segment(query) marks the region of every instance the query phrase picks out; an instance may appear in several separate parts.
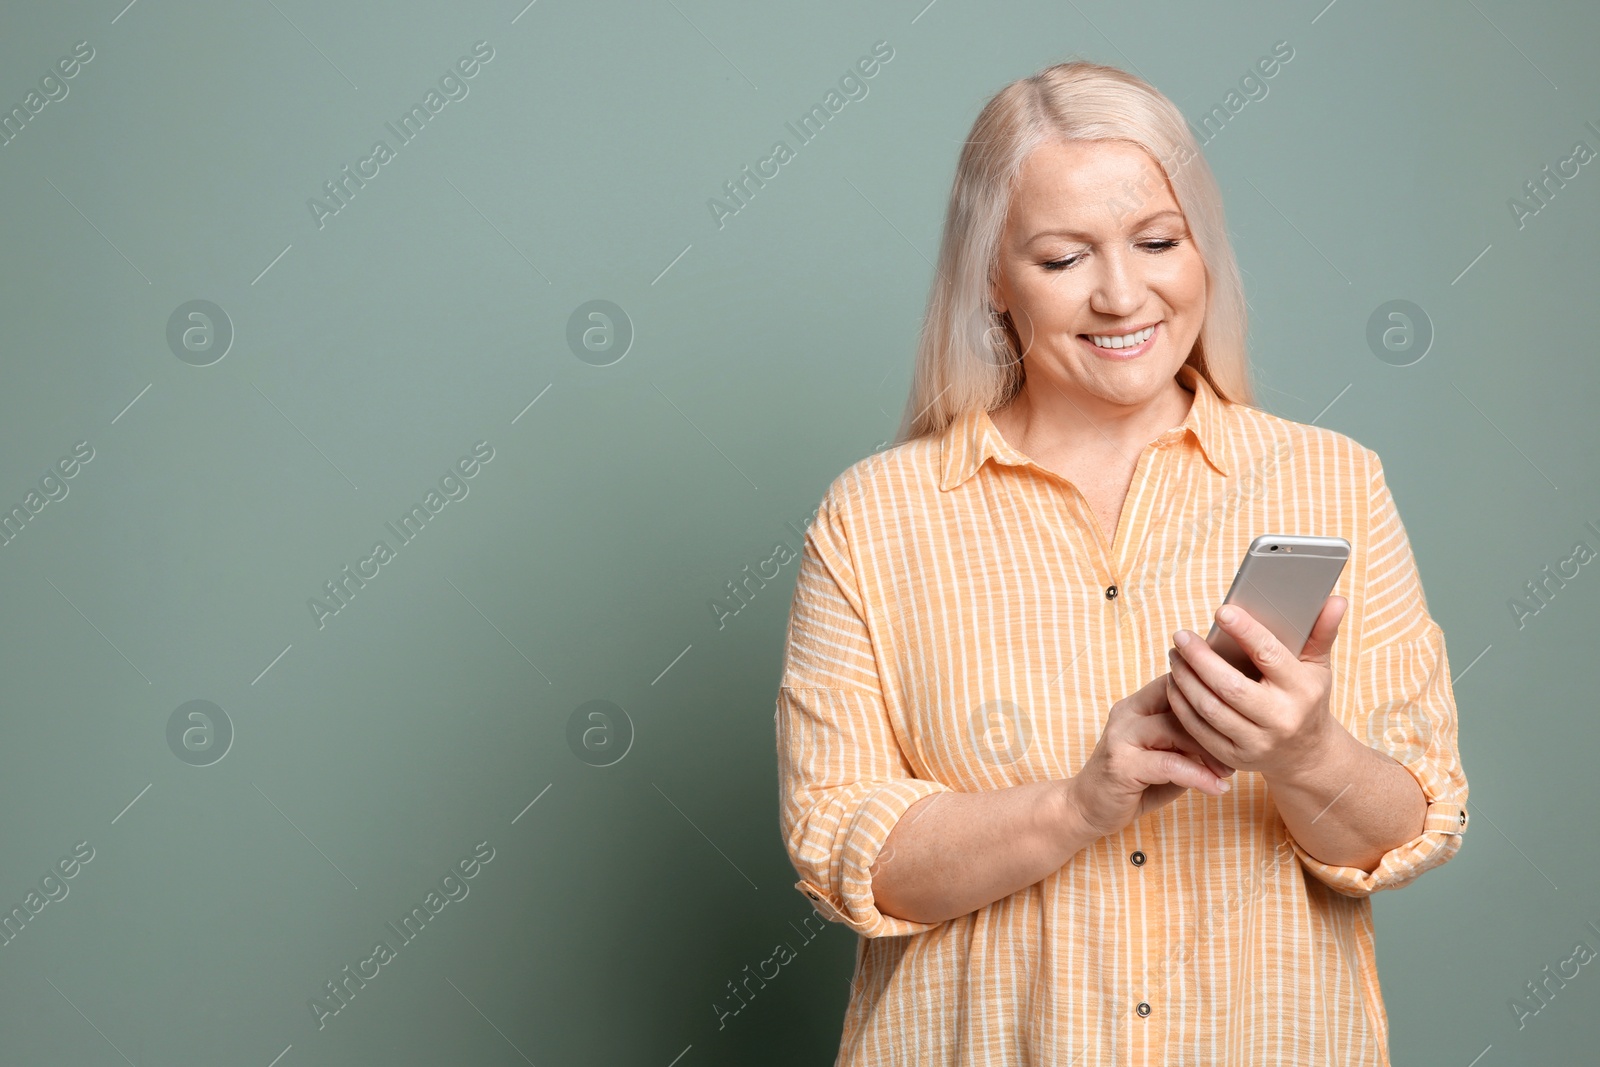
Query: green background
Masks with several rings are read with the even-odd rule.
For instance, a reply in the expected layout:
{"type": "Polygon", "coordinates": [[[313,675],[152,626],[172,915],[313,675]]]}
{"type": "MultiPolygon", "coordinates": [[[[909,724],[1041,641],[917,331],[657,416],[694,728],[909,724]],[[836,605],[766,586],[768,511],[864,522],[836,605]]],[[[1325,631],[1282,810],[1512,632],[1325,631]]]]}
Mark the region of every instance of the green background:
{"type": "Polygon", "coordinates": [[[5,278],[0,376],[0,508],[18,506],[80,441],[94,453],[1,551],[0,907],[16,907],[79,841],[94,855],[0,954],[0,1059],[9,1064],[819,1064],[833,1061],[856,938],[838,925],[803,943],[794,930],[809,913],[779,839],[772,718],[794,565],[720,627],[711,602],[804,525],[831,479],[896,433],[958,147],[983,101],[1011,80],[1076,55],[1138,71],[1197,123],[1281,40],[1295,55],[1207,144],[1248,288],[1258,403],[1277,414],[1338,429],[1381,454],[1454,668],[1473,823],[1460,856],[1404,891],[1373,898],[1396,1064],[1574,1063],[1595,1058],[1600,980],[1588,966],[1520,1029],[1509,1003],[1583,941],[1599,949],[1595,704],[1600,568],[1588,566],[1520,629],[1507,602],[1600,525],[1594,295],[1600,162],[1586,165],[1520,226],[1508,203],[1582,141],[1600,151],[1600,11],[1590,4],[1152,3],[818,3],[758,10],[728,2],[357,4],[117,1],[7,6],[0,18],[0,109],[10,110],[81,40],[95,55],[0,153],[5,278]],[[306,206],[480,40],[494,57],[323,226],[306,206]],[[307,1004],[483,842],[493,860],[323,1028],[307,1004]],[[719,226],[708,205],[882,41],[893,59],[735,215],[719,226]],[[336,614],[319,623],[308,606],[480,443],[494,458],[336,614]],[[1391,299],[1418,304],[1434,336],[1423,359],[1381,360],[1366,340],[1369,318],[1391,299]],[[633,337],[622,358],[569,345],[569,322],[593,299],[615,303],[633,337]],[[169,345],[168,322],[194,299],[217,304],[233,334],[226,351],[169,345]],[[717,1023],[728,985],[787,939],[799,952],[744,1010],[717,1023]],[[212,703],[211,734],[169,743],[168,725],[191,700],[212,703]]]}

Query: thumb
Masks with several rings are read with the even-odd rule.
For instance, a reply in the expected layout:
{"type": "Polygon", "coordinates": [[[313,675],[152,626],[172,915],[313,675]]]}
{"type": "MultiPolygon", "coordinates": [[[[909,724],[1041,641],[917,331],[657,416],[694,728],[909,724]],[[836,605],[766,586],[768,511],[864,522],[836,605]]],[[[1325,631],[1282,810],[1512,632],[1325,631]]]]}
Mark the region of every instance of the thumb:
{"type": "Polygon", "coordinates": [[[1170,671],[1151,680],[1134,693],[1124,698],[1124,702],[1138,715],[1153,715],[1163,713],[1171,709],[1167,697],[1167,684],[1171,675],[1170,671]]]}
{"type": "Polygon", "coordinates": [[[1348,607],[1347,598],[1335,595],[1328,598],[1308,637],[1300,657],[1302,662],[1314,662],[1322,666],[1329,664],[1331,650],[1338,633],[1338,629],[1348,607]]]}

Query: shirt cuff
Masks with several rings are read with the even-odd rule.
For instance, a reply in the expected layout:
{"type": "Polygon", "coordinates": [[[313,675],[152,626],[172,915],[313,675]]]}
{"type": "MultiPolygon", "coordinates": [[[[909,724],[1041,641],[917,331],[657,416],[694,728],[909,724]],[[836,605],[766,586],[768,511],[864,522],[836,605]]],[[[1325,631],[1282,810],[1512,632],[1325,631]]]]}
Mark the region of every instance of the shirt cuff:
{"type": "Polygon", "coordinates": [[[816,870],[817,878],[802,877],[794,886],[811,901],[814,910],[825,919],[847,925],[862,937],[904,936],[932,929],[942,923],[918,922],[884,914],[876,908],[869,871],[879,858],[889,834],[908,808],[924,797],[953,790],[942,782],[919,779],[895,779],[879,786],[859,803],[834,857],[816,870]],[[834,888],[819,884],[823,870],[832,871],[834,888]]]}
{"type": "Polygon", "coordinates": [[[1420,835],[1386,852],[1371,872],[1352,866],[1331,865],[1315,859],[1289,834],[1289,840],[1294,852],[1310,873],[1329,887],[1346,896],[1365,897],[1382,890],[1402,888],[1426,871],[1444,864],[1459,851],[1468,820],[1464,791],[1461,802],[1439,799],[1450,792],[1451,782],[1424,760],[1412,762],[1397,761],[1420,783],[1427,805],[1424,827],[1420,835]]]}

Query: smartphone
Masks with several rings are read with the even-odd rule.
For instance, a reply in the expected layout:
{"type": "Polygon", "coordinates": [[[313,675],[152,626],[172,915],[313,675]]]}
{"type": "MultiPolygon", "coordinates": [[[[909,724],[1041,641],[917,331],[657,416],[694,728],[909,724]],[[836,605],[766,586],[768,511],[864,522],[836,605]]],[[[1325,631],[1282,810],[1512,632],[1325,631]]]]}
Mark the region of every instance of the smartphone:
{"type": "MultiPolygon", "coordinates": [[[[1270,631],[1288,649],[1298,656],[1326,601],[1349,558],[1351,546],[1347,540],[1337,537],[1267,534],[1256,537],[1249,546],[1223,603],[1239,606],[1270,631]]],[[[1260,671],[1236,641],[1214,622],[1206,639],[1209,646],[1242,673],[1253,680],[1260,680],[1260,671]]]]}

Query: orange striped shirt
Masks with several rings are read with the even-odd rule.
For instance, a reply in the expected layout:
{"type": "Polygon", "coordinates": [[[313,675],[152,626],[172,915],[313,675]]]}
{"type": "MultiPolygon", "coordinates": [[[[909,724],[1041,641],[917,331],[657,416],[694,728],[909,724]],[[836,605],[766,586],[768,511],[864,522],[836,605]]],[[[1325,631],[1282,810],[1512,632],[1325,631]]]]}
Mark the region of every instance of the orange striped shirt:
{"type": "Polygon", "coordinates": [[[860,934],[837,1066],[1263,1064],[1388,1065],[1388,1023],[1377,974],[1370,894],[1406,885],[1459,851],[1468,798],[1443,631],[1429,616],[1409,542],[1376,454],[1340,433],[1225,401],[1188,366],[1178,378],[1195,396],[1185,420],[1142,449],[1111,545],[1073,485],[1007,444],[985,411],[857,462],[831,483],[807,531],[788,623],[775,717],[782,839],[813,909],[860,934]],[[990,790],[1075,775],[1090,757],[1111,705],[1169,669],[1165,654],[1180,627],[1205,634],[1250,541],[1261,533],[1343,535],[1353,550],[1334,591],[1350,600],[1333,652],[1331,712],[1357,738],[1397,759],[1419,782],[1429,805],[1423,833],[1386,853],[1372,871],[1320,863],[1291,838],[1260,775],[1240,771],[1230,792],[1217,798],[1193,790],[1088,846],[1043,880],[956,919],[922,924],[876,910],[869,872],[894,824],[915,801],[939,792],[990,790]]]}

